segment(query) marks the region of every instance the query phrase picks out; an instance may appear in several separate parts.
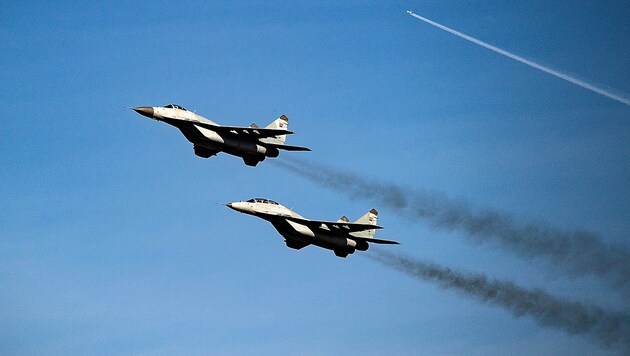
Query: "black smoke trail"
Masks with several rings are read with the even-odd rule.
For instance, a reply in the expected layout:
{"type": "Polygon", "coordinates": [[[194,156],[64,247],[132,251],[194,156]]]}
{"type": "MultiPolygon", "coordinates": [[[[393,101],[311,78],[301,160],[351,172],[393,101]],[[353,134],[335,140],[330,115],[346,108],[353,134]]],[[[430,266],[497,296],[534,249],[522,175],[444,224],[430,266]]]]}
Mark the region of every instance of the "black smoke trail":
{"type": "Polygon", "coordinates": [[[562,330],[572,335],[577,334],[585,336],[605,347],[620,350],[624,352],[630,352],[630,316],[624,314],[608,312],[596,306],[555,297],[540,289],[527,289],[518,286],[512,282],[493,279],[488,279],[485,275],[460,272],[434,264],[409,258],[401,255],[397,255],[378,249],[372,249],[364,256],[416,278],[438,284],[442,288],[455,290],[466,296],[474,298],[482,302],[500,307],[512,313],[514,317],[528,316],[532,318],[540,325],[562,330]]]}
{"type": "Polygon", "coordinates": [[[513,252],[521,257],[530,258],[543,258],[561,268],[570,275],[592,275],[607,279],[617,288],[630,290],[630,252],[622,246],[605,243],[594,233],[580,230],[570,231],[561,230],[542,222],[532,222],[520,223],[508,214],[491,210],[475,209],[463,202],[450,199],[440,193],[426,190],[413,189],[390,183],[385,183],[366,179],[356,174],[341,171],[323,164],[312,163],[296,159],[274,160],[280,166],[319,185],[347,195],[352,198],[376,201],[389,207],[413,220],[422,219],[441,229],[464,231],[469,240],[478,243],[487,243],[513,252]]]}

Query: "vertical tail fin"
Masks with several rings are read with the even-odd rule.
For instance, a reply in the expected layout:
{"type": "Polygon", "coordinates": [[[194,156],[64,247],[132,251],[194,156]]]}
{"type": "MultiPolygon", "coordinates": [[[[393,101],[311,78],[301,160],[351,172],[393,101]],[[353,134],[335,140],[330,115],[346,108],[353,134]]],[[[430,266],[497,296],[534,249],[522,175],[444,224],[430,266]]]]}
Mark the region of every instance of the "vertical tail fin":
{"type": "MultiPolygon", "coordinates": [[[[356,223],[376,225],[377,225],[378,212],[374,209],[371,209],[371,210],[354,222],[356,223]]],[[[372,230],[368,230],[364,231],[370,238],[374,236],[376,230],[372,230]]]]}
{"type": "MultiPolygon", "coordinates": [[[[281,115],[281,116],[264,128],[281,129],[288,130],[288,119],[286,115],[281,115]]],[[[286,137],[286,135],[279,135],[274,137],[283,144],[284,144],[286,137]]]]}

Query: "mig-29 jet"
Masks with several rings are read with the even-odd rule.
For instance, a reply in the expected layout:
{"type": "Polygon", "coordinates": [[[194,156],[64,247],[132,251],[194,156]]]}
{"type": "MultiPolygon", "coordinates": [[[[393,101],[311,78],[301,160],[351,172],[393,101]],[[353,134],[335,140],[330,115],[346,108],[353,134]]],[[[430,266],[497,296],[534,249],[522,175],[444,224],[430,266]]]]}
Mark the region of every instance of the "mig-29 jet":
{"type": "Polygon", "coordinates": [[[286,134],[294,134],[288,130],[288,119],[284,114],[263,129],[254,124],[248,127],[222,126],[178,105],[171,104],[161,107],[139,107],[132,109],[142,115],[158,121],[162,121],[179,129],[188,141],[192,143],[196,155],[203,158],[208,158],[222,152],[241,157],[247,166],[255,166],[267,157],[278,157],[279,150],[296,151],[311,151],[305,147],[284,145],[286,134]]]}
{"type": "Polygon", "coordinates": [[[397,241],[374,239],[375,229],[383,228],[377,225],[378,212],[374,209],[371,210],[356,221],[352,223],[344,216],[337,221],[324,221],[307,219],[272,200],[261,198],[255,198],[244,202],[235,202],[226,204],[227,207],[242,213],[250,214],[270,222],[279,233],[284,237],[287,247],[294,249],[300,249],[311,244],[331,250],[339,257],[346,257],[357,250],[366,251],[369,247],[369,243],[386,244],[399,244],[397,241]]]}

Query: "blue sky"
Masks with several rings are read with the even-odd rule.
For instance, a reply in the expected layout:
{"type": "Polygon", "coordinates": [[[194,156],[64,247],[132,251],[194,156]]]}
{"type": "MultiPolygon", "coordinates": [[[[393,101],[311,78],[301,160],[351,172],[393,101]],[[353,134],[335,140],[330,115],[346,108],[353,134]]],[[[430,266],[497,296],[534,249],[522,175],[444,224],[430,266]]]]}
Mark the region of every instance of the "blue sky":
{"type": "Polygon", "coordinates": [[[286,154],[325,163],[376,179],[440,191],[450,197],[509,213],[525,220],[542,220],[564,229],[585,228],[626,247],[630,221],[630,108],[467,42],[406,15],[407,9],[524,57],[610,89],[630,93],[630,6],[619,1],[443,2],[439,1],[273,2],[160,2],[127,3],[15,2],[4,4],[0,17],[0,101],[2,105],[0,153],[0,354],[331,354],[608,354],[585,339],[538,325],[527,317],[514,319],[509,313],[386,268],[356,254],[342,260],[323,249],[289,250],[270,224],[214,204],[261,196],[274,199],[305,216],[318,219],[357,218],[373,207],[379,209],[380,237],[400,240],[402,245],[387,248],[452,267],[512,280],[526,287],[543,288],[557,296],[592,302],[612,310],[628,312],[626,297],[595,278],[568,278],[543,261],[526,261],[504,251],[469,244],[459,233],[435,230],[422,222],[411,222],[392,211],[321,188],[267,161],[252,169],[228,154],[205,160],[193,155],[191,145],[172,127],[146,119],[123,107],[177,103],[224,125],[265,125],[285,113],[294,132],[286,143],[311,147],[314,152],[286,154]]]}

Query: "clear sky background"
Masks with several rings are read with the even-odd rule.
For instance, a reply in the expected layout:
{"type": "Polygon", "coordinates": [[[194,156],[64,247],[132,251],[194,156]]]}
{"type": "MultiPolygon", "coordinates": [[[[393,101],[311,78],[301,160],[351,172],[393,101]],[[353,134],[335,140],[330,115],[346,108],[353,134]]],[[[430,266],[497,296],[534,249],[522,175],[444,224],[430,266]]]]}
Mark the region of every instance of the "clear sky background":
{"type": "Polygon", "coordinates": [[[286,143],[311,147],[313,151],[283,154],[328,164],[375,179],[443,192],[446,196],[511,214],[524,221],[541,220],[563,229],[585,229],[630,249],[630,108],[472,44],[407,15],[407,9],[529,59],[607,88],[630,92],[630,6],[627,1],[569,1],[400,1],[232,2],[4,2],[0,14],[0,296],[0,354],[332,354],[610,354],[584,338],[540,326],[527,316],[515,318],[506,311],[409,277],[355,254],[343,260],[320,248],[290,250],[270,224],[216,204],[262,196],[273,199],[309,218],[337,220],[343,214],[354,220],[373,207],[379,209],[379,223],[385,227],[376,237],[399,240],[403,245],[386,248],[455,268],[510,280],[529,288],[542,288],[557,296],[591,302],[610,310],[630,312],[627,296],[595,278],[568,278],[543,260],[528,261],[489,246],[472,246],[456,231],[441,231],[403,217],[368,200],[354,200],[306,181],[268,160],[251,169],[241,159],[223,154],[207,160],[194,156],[191,146],[176,129],[123,108],[177,103],[223,125],[265,125],[285,113],[294,132],[286,143]]]}

